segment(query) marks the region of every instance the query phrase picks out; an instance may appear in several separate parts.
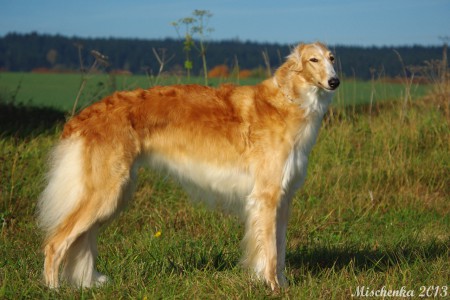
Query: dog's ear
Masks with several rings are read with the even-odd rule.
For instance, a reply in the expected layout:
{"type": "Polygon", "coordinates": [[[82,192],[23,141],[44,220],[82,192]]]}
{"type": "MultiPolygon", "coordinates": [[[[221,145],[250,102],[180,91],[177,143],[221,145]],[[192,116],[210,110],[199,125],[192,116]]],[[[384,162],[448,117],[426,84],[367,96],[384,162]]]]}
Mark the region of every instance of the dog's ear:
{"type": "Polygon", "coordinates": [[[301,72],[303,68],[302,63],[301,56],[301,52],[304,46],[305,45],[301,44],[297,46],[296,46],[287,57],[287,59],[285,63],[279,67],[275,73],[275,78],[277,81],[279,85],[284,85],[290,75],[288,74],[291,72],[301,72]]]}
{"type": "Polygon", "coordinates": [[[300,44],[294,48],[289,56],[290,64],[290,70],[298,72],[300,72],[303,70],[302,57],[302,52],[304,48],[305,45],[302,43],[300,44]]]}

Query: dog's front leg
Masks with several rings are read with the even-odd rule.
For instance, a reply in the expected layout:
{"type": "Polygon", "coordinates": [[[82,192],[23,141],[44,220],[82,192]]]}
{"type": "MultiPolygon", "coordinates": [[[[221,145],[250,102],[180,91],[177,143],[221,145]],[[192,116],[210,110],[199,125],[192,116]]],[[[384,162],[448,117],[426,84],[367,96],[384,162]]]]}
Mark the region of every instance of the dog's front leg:
{"type": "Polygon", "coordinates": [[[277,272],[279,268],[278,262],[277,243],[277,212],[280,200],[281,188],[276,185],[267,183],[263,185],[256,184],[253,191],[247,200],[246,207],[246,216],[247,214],[245,234],[243,242],[244,246],[244,255],[243,264],[253,270],[256,274],[258,278],[263,278],[270,287],[274,290],[279,285],[277,272]]]}
{"type": "Polygon", "coordinates": [[[288,282],[284,274],[285,268],[286,246],[286,238],[290,204],[292,197],[285,195],[281,201],[278,207],[276,219],[276,233],[277,255],[277,274],[278,284],[282,287],[287,286],[288,282]]]}

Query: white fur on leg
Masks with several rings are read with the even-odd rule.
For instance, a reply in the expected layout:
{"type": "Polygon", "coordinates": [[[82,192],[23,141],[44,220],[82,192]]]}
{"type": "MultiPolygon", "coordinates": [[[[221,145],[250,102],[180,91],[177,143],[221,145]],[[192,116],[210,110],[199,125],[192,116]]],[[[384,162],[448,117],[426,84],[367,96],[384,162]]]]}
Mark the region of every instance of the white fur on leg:
{"type": "Polygon", "coordinates": [[[94,270],[93,281],[92,279],[93,286],[99,287],[109,282],[109,278],[105,275],[98,272],[99,271],[94,270]]]}
{"type": "Polygon", "coordinates": [[[84,233],[72,244],[67,253],[66,262],[63,273],[63,277],[75,286],[90,287],[95,286],[99,286],[108,281],[107,277],[99,273],[95,270],[95,261],[97,256],[96,237],[97,239],[98,226],[94,225],[91,229],[84,233]]]}
{"type": "Polygon", "coordinates": [[[286,250],[286,238],[288,221],[289,215],[290,197],[284,197],[278,208],[277,215],[277,226],[276,230],[277,250],[277,277],[278,283],[282,288],[288,285],[287,279],[284,275],[285,264],[286,250]]]}
{"type": "Polygon", "coordinates": [[[244,237],[242,241],[242,246],[244,253],[241,263],[246,267],[252,270],[259,280],[264,277],[265,264],[266,260],[264,254],[260,246],[261,242],[257,240],[261,238],[260,233],[254,231],[257,227],[258,218],[258,213],[260,209],[260,204],[255,199],[249,198],[246,207],[246,212],[247,216],[246,220],[244,237]]]}
{"type": "Polygon", "coordinates": [[[275,237],[276,233],[275,214],[271,209],[263,207],[262,203],[249,196],[246,207],[247,218],[246,223],[246,232],[243,240],[244,256],[241,263],[252,270],[258,279],[263,279],[274,289],[277,283],[276,265],[277,255],[276,242],[275,237]],[[270,229],[273,224],[273,231],[270,229]]]}
{"type": "MultiPolygon", "coordinates": [[[[284,287],[288,285],[288,281],[284,275],[286,248],[286,236],[289,213],[290,197],[284,196],[276,212],[276,249],[271,250],[270,245],[270,241],[264,241],[264,236],[263,231],[265,227],[263,223],[267,214],[262,211],[261,203],[258,201],[249,197],[246,208],[247,215],[245,236],[243,240],[244,256],[242,264],[252,270],[259,280],[265,280],[271,285],[272,289],[276,288],[275,283],[280,287],[284,287]],[[275,282],[269,282],[271,274],[267,274],[267,270],[270,270],[269,263],[276,258],[275,282]],[[275,258],[272,254],[275,250],[275,258]]],[[[267,218],[264,222],[271,222],[267,218]]]]}

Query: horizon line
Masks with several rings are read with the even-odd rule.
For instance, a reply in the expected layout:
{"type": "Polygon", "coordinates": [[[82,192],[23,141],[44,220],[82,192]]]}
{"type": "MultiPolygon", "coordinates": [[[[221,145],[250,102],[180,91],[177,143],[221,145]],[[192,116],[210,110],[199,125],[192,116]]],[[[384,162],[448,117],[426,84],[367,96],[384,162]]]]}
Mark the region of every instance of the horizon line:
{"type": "MultiPolygon", "coordinates": [[[[184,38],[176,37],[157,37],[153,38],[147,37],[139,37],[107,36],[85,36],[73,35],[58,33],[46,33],[35,31],[24,32],[14,31],[10,31],[0,35],[0,38],[4,38],[9,35],[32,35],[34,34],[43,36],[62,37],[71,39],[75,39],[75,38],[88,40],[103,39],[134,40],[151,41],[176,40],[182,41],[184,38]]],[[[449,43],[444,38],[441,43],[431,44],[415,43],[393,44],[365,44],[343,43],[326,43],[327,45],[337,47],[371,48],[381,48],[404,47],[413,47],[417,46],[424,47],[441,47],[449,43]]],[[[206,41],[215,43],[222,42],[251,43],[255,44],[270,45],[291,46],[296,45],[302,42],[307,43],[318,41],[320,41],[318,38],[313,41],[300,41],[291,43],[285,42],[262,41],[247,39],[243,39],[239,37],[234,37],[232,38],[210,39],[206,41]]]]}

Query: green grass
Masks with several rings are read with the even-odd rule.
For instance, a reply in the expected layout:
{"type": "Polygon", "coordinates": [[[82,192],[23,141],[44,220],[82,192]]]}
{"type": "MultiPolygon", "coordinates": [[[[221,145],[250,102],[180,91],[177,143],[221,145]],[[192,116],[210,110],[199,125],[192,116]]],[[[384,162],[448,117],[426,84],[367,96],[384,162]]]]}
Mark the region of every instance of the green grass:
{"type": "MultiPolygon", "coordinates": [[[[295,197],[288,232],[287,261],[287,275],[290,287],[273,294],[265,285],[251,280],[248,273],[238,267],[243,227],[235,217],[208,210],[201,205],[191,203],[182,190],[171,179],[143,169],[140,173],[137,191],[134,200],[123,214],[101,233],[99,244],[98,270],[110,276],[111,283],[101,288],[79,289],[65,286],[56,291],[47,289],[42,283],[43,255],[40,248],[41,234],[35,226],[35,204],[43,185],[46,156],[60,134],[61,124],[57,117],[53,126],[38,126],[34,129],[17,127],[18,133],[3,127],[0,137],[0,216],[1,220],[0,251],[0,299],[253,299],[276,298],[299,299],[349,299],[359,285],[375,289],[399,289],[404,286],[418,295],[422,286],[448,286],[450,275],[450,153],[449,144],[450,120],[434,101],[420,100],[409,104],[405,112],[400,101],[381,107],[371,115],[338,108],[326,119],[311,157],[306,184],[295,197]]],[[[21,122],[27,122],[34,110],[28,110],[21,122]]],[[[19,92],[26,88],[24,80],[19,92]]]]}
{"type": "MultiPolygon", "coordinates": [[[[337,91],[334,100],[334,106],[344,107],[364,105],[370,105],[370,102],[375,105],[389,101],[393,101],[404,100],[405,96],[407,93],[405,85],[399,82],[389,82],[383,79],[371,81],[361,81],[353,79],[349,79],[347,80],[344,78],[341,85],[337,91]]],[[[430,86],[425,84],[411,84],[409,94],[410,92],[410,97],[407,101],[419,99],[426,95],[430,88],[430,86]]]]}
{"type": "MultiPolygon", "coordinates": [[[[66,112],[71,111],[83,78],[78,74],[44,74],[22,73],[0,73],[0,93],[10,97],[15,97],[16,101],[30,105],[52,107],[66,112]]],[[[338,106],[360,105],[369,103],[372,96],[373,104],[384,101],[402,99],[405,94],[405,87],[399,83],[390,83],[380,80],[369,82],[355,80],[351,79],[347,80],[344,79],[337,93],[334,103],[338,106]]],[[[87,85],[82,94],[79,107],[85,106],[117,90],[130,90],[138,87],[149,88],[157,82],[155,78],[150,78],[143,75],[135,75],[131,76],[121,75],[96,74],[87,76],[87,85]]],[[[412,99],[417,99],[425,95],[428,89],[427,85],[414,84],[411,88],[412,99]]],[[[159,77],[158,84],[175,84],[186,80],[179,77],[159,77]]],[[[262,80],[256,78],[240,79],[239,84],[255,84],[262,80]]],[[[210,79],[212,86],[225,82],[238,83],[235,79],[224,80],[218,79],[210,79]]],[[[202,83],[204,79],[199,77],[191,78],[191,83],[202,83]]]]}
{"type": "MultiPolygon", "coordinates": [[[[3,93],[4,98],[14,98],[16,103],[23,103],[27,105],[52,107],[66,112],[71,111],[82,81],[82,76],[78,74],[47,74],[25,73],[6,73],[0,73],[0,97],[3,93]]],[[[186,83],[185,78],[173,76],[168,77],[164,76],[157,80],[144,75],[134,75],[132,76],[124,75],[93,74],[85,76],[87,83],[82,93],[79,107],[83,107],[117,90],[131,90],[139,87],[144,88],[148,88],[152,86],[156,83],[166,85],[180,83],[186,83]]],[[[213,86],[225,82],[237,83],[237,80],[211,79],[210,81],[213,86]]],[[[260,79],[250,78],[241,80],[239,84],[254,84],[260,81],[260,79]]],[[[196,83],[201,84],[204,79],[199,77],[193,77],[190,83],[196,83]]]]}

